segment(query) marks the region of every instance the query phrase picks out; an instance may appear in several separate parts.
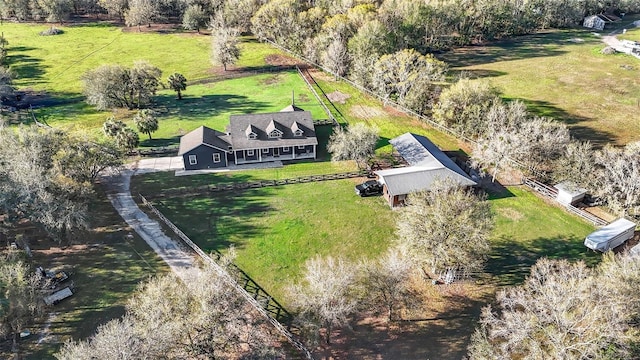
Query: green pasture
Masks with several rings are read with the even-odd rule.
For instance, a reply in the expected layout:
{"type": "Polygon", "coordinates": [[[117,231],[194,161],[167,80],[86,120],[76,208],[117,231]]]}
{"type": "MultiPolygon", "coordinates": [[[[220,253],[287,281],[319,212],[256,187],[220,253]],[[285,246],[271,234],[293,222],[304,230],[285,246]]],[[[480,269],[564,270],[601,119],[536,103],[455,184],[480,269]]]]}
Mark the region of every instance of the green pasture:
{"type": "MultiPolygon", "coordinates": [[[[48,28],[50,25],[20,24],[5,22],[2,26],[2,31],[9,42],[8,53],[9,64],[17,76],[16,85],[21,88],[30,88],[40,91],[46,91],[57,97],[77,96],[82,90],[81,76],[87,71],[104,64],[119,64],[131,67],[136,60],[145,60],[161,69],[165,78],[174,72],[180,72],[190,81],[206,79],[213,75],[210,57],[210,36],[193,33],[157,33],[149,32],[139,33],[134,30],[114,26],[106,23],[72,24],[60,27],[65,32],[61,35],[49,36],[40,36],[39,32],[48,28]]],[[[243,38],[241,45],[241,57],[236,66],[255,70],[265,66],[264,57],[280,51],[249,38],[243,38]]]]}
{"type": "MultiPolygon", "coordinates": [[[[274,73],[267,73],[213,82],[206,84],[188,86],[181,101],[177,101],[175,92],[168,90],[159,91],[152,108],[157,112],[159,123],[159,130],[152,134],[152,140],[145,134],[140,134],[141,146],[164,146],[179,143],[180,136],[202,125],[223,131],[226,129],[231,114],[276,112],[291,104],[292,92],[295,96],[295,104],[311,112],[314,119],[322,119],[327,117],[296,70],[274,73]]],[[[83,102],[38,109],[35,113],[38,118],[53,126],[79,132],[88,132],[96,136],[102,136],[101,127],[106,118],[113,115],[135,129],[132,119],[136,111],[101,112],[83,102]]]]}
{"type": "MultiPolygon", "coordinates": [[[[145,134],[141,134],[141,146],[163,146],[177,143],[180,136],[202,125],[224,130],[231,114],[275,112],[290,104],[294,94],[296,105],[312,112],[313,118],[320,119],[327,117],[301,78],[296,71],[262,72],[267,66],[265,59],[268,55],[281,54],[278,50],[247,37],[242,38],[240,60],[225,73],[210,63],[210,36],[191,33],[140,33],[105,24],[78,24],[62,27],[64,34],[44,37],[37,34],[48,26],[6,23],[3,27],[4,36],[9,41],[8,62],[17,76],[15,84],[19,90],[33,90],[39,94],[35,108],[36,117],[52,126],[93,136],[101,136],[101,124],[111,115],[133,126],[132,119],[135,112],[121,109],[114,111],[99,111],[83,102],[81,75],[103,64],[119,64],[130,66],[137,60],[146,60],[163,70],[163,80],[175,71],[185,75],[189,84],[182,101],[177,101],[175,92],[165,88],[159,91],[152,106],[158,113],[160,125],[158,131],[152,135],[154,140],[150,142],[145,134]]],[[[30,114],[22,114],[21,120],[30,121],[30,114]]]]}
{"type": "MultiPolygon", "coordinates": [[[[241,192],[218,193],[212,196],[176,197],[158,201],[158,208],[205,251],[226,251],[231,245],[236,248],[238,256],[235,263],[246,272],[280,302],[285,302],[284,292],[287,284],[300,278],[305,261],[315,255],[340,257],[344,256],[352,260],[376,256],[385,250],[395,231],[395,214],[382,197],[360,198],[354,192],[354,187],[361,178],[299,184],[248,190],[241,192]]],[[[238,174],[237,180],[244,180],[244,175],[238,174]]]]}
{"type": "Polygon", "coordinates": [[[492,236],[492,251],[487,266],[486,273],[491,276],[488,281],[501,285],[513,285],[522,282],[529,273],[529,268],[541,257],[557,259],[583,260],[589,265],[593,265],[600,261],[601,256],[587,248],[583,245],[584,237],[596,229],[592,225],[556,206],[550,204],[528,190],[517,186],[509,187],[499,194],[490,194],[489,198],[495,218],[495,226],[492,236]]]}
{"type": "Polygon", "coordinates": [[[575,137],[602,145],[606,143],[623,144],[640,139],[640,122],[636,116],[640,108],[640,61],[635,57],[623,54],[604,55],[599,52],[606,46],[600,38],[612,29],[596,34],[587,29],[549,31],[527,36],[518,37],[488,45],[459,48],[439,56],[457,72],[464,72],[469,76],[488,81],[499,90],[504,98],[510,100],[521,99],[535,115],[552,117],[567,124],[575,137]]]}
{"type": "Polygon", "coordinates": [[[316,71],[312,73],[320,90],[326,94],[342,94],[345,100],[341,102],[324,99],[327,106],[337,119],[345,123],[355,123],[362,122],[379,130],[380,140],[378,144],[377,153],[381,155],[391,153],[392,148],[388,141],[391,139],[407,132],[413,132],[421,135],[425,135],[444,150],[451,151],[460,150],[461,143],[452,137],[436,130],[424,122],[413,117],[409,116],[383,104],[380,100],[366,94],[346,83],[337,81],[332,77],[316,71]]]}
{"type": "MultiPolygon", "coordinates": [[[[238,255],[237,264],[280,301],[286,283],[300,277],[300,268],[306,259],[315,255],[342,255],[354,259],[373,256],[384,250],[393,238],[395,230],[395,214],[381,197],[359,198],[353,192],[353,187],[359,180],[340,180],[256,189],[245,191],[183,197],[157,198],[156,202],[160,210],[199,245],[204,249],[224,251],[231,245],[236,247],[238,255]]],[[[499,286],[520,284],[536,260],[543,257],[583,260],[592,265],[599,261],[600,256],[586,248],[582,242],[585,236],[594,230],[593,226],[555,206],[549,204],[532,193],[520,187],[510,187],[498,193],[490,194],[489,198],[495,218],[495,228],[491,236],[492,248],[483,281],[499,286]]],[[[150,195],[159,194],[165,189],[288,177],[301,171],[293,165],[279,170],[259,170],[181,177],[177,178],[168,173],[145,174],[133,178],[132,191],[150,195]]]]}

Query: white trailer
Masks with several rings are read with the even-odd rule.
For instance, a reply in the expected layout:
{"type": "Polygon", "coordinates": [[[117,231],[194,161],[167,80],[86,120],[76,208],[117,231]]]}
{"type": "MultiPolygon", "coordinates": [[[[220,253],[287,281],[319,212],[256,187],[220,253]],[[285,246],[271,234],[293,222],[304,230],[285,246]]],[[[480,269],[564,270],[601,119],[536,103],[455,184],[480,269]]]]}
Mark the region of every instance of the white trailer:
{"type": "Polygon", "coordinates": [[[46,305],[52,305],[56,304],[62,300],[73,295],[73,293],[69,287],[65,287],[65,288],[55,292],[48,296],[44,297],[44,301],[46,305]]]}
{"type": "Polygon", "coordinates": [[[588,235],[583,244],[590,249],[605,252],[614,248],[622,244],[629,239],[633,237],[635,230],[636,224],[626,219],[621,218],[603,227],[588,235]]]}

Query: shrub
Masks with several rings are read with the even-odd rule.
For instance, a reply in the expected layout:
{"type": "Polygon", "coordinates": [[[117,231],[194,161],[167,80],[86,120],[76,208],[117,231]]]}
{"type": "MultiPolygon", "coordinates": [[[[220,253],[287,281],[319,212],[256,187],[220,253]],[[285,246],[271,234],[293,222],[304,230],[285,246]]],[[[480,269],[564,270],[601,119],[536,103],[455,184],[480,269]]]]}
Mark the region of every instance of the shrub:
{"type": "Polygon", "coordinates": [[[63,34],[64,32],[63,30],[53,27],[52,27],[48,29],[40,32],[39,35],[43,36],[47,36],[63,34]]]}

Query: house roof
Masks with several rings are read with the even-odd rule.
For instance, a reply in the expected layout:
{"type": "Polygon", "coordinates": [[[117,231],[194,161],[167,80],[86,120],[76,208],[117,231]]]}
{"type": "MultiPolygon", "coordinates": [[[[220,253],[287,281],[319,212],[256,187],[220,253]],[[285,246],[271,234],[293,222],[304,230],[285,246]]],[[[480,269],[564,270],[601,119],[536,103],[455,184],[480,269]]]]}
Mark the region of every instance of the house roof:
{"type": "Polygon", "coordinates": [[[205,126],[200,126],[200,127],[188,133],[181,137],[178,155],[181,155],[192,150],[201,145],[204,145],[216,148],[223,151],[228,151],[231,143],[228,135],[205,126]]]}
{"type": "Polygon", "coordinates": [[[305,110],[301,108],[296,106],[293,104],[291,104],[279,111],[282,112],[292,112],[305,111],[305,110]]]}
{"type": "Polygon", "coordinates": [[[310,111],[293,111],[291,112],[284,112],[257,114],[231,115],[229,125],[227,131],[231,139],[234,150],[253,149],[268,148],[276,146],[292,146],[317,145],[318,143],[310,111]],[[244,131],[251,125],[258,138],[250,140],[244,131]],[[282,132],[281,138],[269,138],[268,134],[272,129],[277,129],[282,132]],[[304,132],[302,136],[293,136],[296,127],[304,132]]]}
{"type": "Polygon", "coordinates": [[[398,152],[411,166],[400,168],[377,171],[375,172],[379,177],[381,182],[387,185],[387,192],[391,195],[407,194],[412,192],[428,190],[435,181],[449,179],[463,186],[472,186],[477,184],[434,144],[425,137],[410,133],[406,133],[389,141],[398,152]]]}

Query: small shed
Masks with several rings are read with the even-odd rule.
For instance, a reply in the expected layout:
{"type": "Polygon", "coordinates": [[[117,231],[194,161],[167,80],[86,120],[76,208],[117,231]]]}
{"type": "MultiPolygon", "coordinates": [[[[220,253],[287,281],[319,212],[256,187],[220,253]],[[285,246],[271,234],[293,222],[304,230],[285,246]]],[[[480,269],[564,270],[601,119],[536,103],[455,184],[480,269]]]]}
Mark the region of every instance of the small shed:
{"type": "Polygon", "coordinates": [[[604,29],[606,22],[602,18],[597,15],[590,15],[592,16],[585,17],[583,21],[583,27],[588,28],[590,28],[598,30],[604,30],[604,29]]]}
{"type": "Polygon", "coordinates": [[[558,191],[556,198],[557,201],[564,205],[574,205],[580,202],[584,198],[586,194],[586,190],[581,188],[577,186],[571,182],[566,181],[558,184],[554,186],[558,191]]]}

